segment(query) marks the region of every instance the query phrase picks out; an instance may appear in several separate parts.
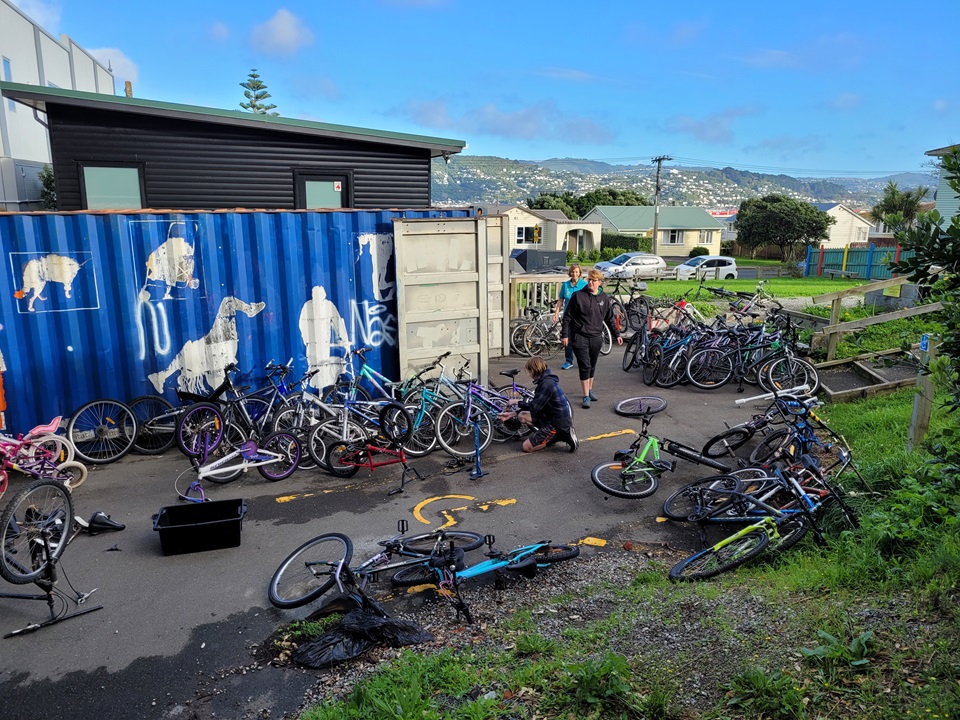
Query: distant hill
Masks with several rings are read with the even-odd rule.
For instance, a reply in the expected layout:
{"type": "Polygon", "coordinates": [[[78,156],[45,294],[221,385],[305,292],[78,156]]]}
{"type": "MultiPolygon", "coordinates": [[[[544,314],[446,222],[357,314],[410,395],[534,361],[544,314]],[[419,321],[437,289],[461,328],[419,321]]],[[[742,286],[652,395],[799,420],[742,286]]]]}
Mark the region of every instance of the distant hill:
{"type": "MultiPolygon", "coordinates": [[[[545,192],[573,192],[579,195],[600,188],[630,189],[653,198],[656,170],[650,165],[617,165],[595,160],[571,158],[553,158],[539,162],[513,160],[491,156],[454,155],[447,164],[439,158],[433,162],[432,187],[434,203],[440,205],[460,205],[502,203],[519,203],[545,192]]],[[[840,202],[854,209],[868,209],[874,205],[891,179],[906,190],[922,185],[934,189],[937,180],[925,173],[906,173],[873,179],[833,177],[829,178],[795,178],[790,176],[755,173],[728,167],[724,169],[665,166],[662,175],[661,204],[697,205],[709,210],[736,209],[744,199],[775,193],[811,202],[840,202]]]]}

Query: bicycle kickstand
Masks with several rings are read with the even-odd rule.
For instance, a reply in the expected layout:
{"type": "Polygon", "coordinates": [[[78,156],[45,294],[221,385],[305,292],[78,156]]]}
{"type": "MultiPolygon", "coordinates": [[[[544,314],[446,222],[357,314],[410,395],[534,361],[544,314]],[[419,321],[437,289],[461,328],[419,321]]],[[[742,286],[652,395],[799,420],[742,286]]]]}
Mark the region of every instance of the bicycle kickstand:
{"type": "Polygon", "coordinates": [[[423,480],[424,478],[418,471],[416,468],[409,467],[406,463],[404,463],[401,475],[401,482],[399,487],[388,492],[388,496],[390,496],[404,492],[405,486],[407,483],[408,473],[412,473],[417,480],[423,480]]]}

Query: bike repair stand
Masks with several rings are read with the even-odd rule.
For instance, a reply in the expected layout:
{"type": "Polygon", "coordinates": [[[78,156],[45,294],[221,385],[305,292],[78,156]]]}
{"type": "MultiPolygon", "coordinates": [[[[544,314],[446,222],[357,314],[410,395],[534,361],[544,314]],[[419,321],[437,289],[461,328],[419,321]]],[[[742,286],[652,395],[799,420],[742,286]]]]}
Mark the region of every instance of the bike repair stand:
{"type": "MultiPolygon", "coordinates": [[[[47,621],[32,623],[23,628],[9,632],[3,636],[4,639],[23,634],[29,633],[60,622],[103,609],[103,606],[82,609],[72,613],[66,612],[68,598],[63,592],[56,589],[57,575],[55,567],[56,560],[51,559],[49,537],[44,537],[43,541],[44,549],[44,574],[33,582],[44,592],[35,594],[0,593],[0,598],[46,601],[49,609],[50,617],[47,621]],[[64,604],[62,613],[58,615],[55,606],[55,597],[59,597],[64,604]]],[[[94,590],[83,594],[77,593],[77,598],[72,600],[79,606],[87,600],[94,590]]]]}
{"type": "Polygon", "coordinates": [[[473,480],[478,480],[487,474],[487,472],[482,471],[480,459],[481,452],[480,443],[479,422],[474,422],[475,438],[475,468],[469,477],[473,480]]]}

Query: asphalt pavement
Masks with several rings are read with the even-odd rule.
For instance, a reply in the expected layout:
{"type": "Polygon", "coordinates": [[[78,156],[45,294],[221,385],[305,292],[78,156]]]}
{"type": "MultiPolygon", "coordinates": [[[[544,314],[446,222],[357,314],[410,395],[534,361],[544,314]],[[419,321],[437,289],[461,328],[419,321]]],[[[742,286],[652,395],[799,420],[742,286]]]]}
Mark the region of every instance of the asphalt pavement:
{"type": "MultiPolygon", "coordinates": [[[[528,456],[515,443],[495,444],[481,457],[482,477],[471,480],[472,463],[456,473],[442,450],[410,462],[426,479],[410,482],[402,494],[387,494],[399,485],[400,467],[390,466],[343,481],[321,471],[302,471],[273,484],[252,470],[229,485],[208,485],[207,494],[214,500],[242,498],[247,507],[239,547],[164,557],[151,517],[163,507],[179,505],[175,484],[183,489],[192,475],[188,461],[173,450],[159,457],[129,456],[112,465],[92,467],[87,481],[74,492],[77,514],[85,518],[100,509],[127,526],[122,532],[78,536],[66,549],[58,568],[60,590],[94,591],[83,607],[102,605],[102,609],[28,634],[0,640],[0,677],[4,716],[18,720],[110,717],[127,718],[283,717],[295,711],[315,676],[290,668],[275,668],[256,660],[257,650],[280,625],[307,615],[314,606],[284,612],[270,606],[266,584],[282,559],[304,541],[323,532],[343,532],[353,539],[357,559],[373,554],[377,540],[393,535],[399,519],[407,519],[412,532],[448,525],[496,536],[496,547],[505,549],[537,540],[584,544],[582,556],[619,547],[624,540],[693,549],[699,543],[695,529],[656,521],[662,502],[677,486],[714,472],[680,460],[675,472],[666,474],[656,494],[644,500],[623,500],[601,493],[590,481],[590,469],[633,441],[639,423],[613,413],[617,400],[652,393],[668,399],[668,409],[654,417],[650,431],[697,448],[725,426],[748,419],[756,406],[737,407],[734,386],[708,394],[691,388],[652,389],[621,369],[622,348],[615,346],[610,356],[602,358],[594,389],[600,400],[583,410],[576,369],[560,370],[562,355],[550,361],[574,407],[574,424],[582,444],[574,455],[562,444],[528,456]]],[[[0,634],[46,619],[48,610],[43,602],[0,598],[0,634]]],[[[492,360],[491,381],[497,382],[499,370],[523,367],[524,357],[492,360]]],[[[35,592],[35,586],[13,586],[0,579],[0,592],[35,592]]],[[[390,607],[389,583],[382,583],[373,589],[390,607]]],[[[27,481],[12,477],[6,501],[27,481]]]]}

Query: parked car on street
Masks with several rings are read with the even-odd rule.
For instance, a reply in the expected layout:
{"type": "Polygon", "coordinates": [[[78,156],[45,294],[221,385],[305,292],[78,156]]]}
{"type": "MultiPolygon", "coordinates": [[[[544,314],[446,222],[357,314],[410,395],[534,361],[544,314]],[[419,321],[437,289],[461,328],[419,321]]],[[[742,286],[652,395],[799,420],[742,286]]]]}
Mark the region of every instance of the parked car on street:
{"type": "Polygon", "coordinates": [[[677,266],[677,280],[683,280],[704,278],[725,280],[738,278],[738,272],[735,259],[728,256],[717,256],[703,255],[692,258],[677,266]]]}
{"type": "Polygon", "coordinates": [[[649,253],[639,252],[631,252],[622,254],[611,260],[598,263],[594,266],[609,278],[627,278],[654,279],[667,267],[663,258],[649,253]]]}

